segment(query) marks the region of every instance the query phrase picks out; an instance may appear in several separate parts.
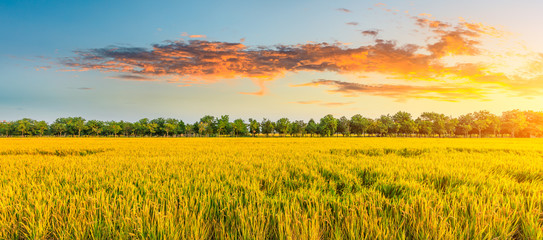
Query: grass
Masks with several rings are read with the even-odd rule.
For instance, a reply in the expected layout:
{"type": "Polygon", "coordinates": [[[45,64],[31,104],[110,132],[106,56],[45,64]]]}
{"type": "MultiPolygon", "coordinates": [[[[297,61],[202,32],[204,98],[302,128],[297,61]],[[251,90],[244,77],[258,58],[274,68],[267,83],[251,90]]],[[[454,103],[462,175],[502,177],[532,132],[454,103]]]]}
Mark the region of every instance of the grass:
{"type": "Polygon", "coordinates": [[[131,138],[127,139],[91,138],[23,138],[17,139],[0,139],[0,239],[494,239],[543,239],[543,139],[427,139],[383,138],[175,138],[131,138]]]}

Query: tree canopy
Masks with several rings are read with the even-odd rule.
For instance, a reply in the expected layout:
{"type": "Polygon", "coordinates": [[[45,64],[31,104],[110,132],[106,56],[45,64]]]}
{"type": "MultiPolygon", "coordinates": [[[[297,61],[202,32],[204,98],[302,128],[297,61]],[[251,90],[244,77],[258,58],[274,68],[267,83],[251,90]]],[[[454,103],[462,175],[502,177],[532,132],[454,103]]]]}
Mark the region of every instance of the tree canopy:
{"type": "Polygon", "coordinates": [[[0,136],[6,137],[23,136],[69,136],[73,137],[86,136],[97,136],[154,137],[159,136],[163,137],[226,136],[307,136],[312,137],[316,135],[325,136],[370,136],[381,137],[385,136],[406,137],[506,137],[543,137],[543,112],[531,111],[511,110],[498,115],[485,111],[469,113],[455,117],[433,112],[424,112],[415,119],[409,112],[400,111],[392,115],[383,115],[374,119],[357,114],[349,118],[345,116],[337,118],[330,114],[320,118],[318,122],[311,118],[307,123],[302,120],[291,120],[285,117],[275,121],[265,118],[260,122],[253,118],[249,118],[247,122],[240,118],[230,121],[228,114],[217,117],[206,115],[193,124],[186,123],[182,120],[171,118],[141,119],[135,122],[88,120],[81,117],[67,117],[59,118],[51,123],[25,118],[14,121],[0,121],[0,136]]]}

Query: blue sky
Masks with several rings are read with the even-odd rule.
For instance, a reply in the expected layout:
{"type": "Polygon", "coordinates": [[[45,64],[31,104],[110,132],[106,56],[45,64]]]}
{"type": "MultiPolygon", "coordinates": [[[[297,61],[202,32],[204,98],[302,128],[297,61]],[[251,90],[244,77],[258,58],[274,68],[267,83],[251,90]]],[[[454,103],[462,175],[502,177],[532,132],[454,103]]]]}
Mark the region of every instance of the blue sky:
{"type": "MultiPolygon", "coordinates": [[[[235,1],[66,1],[0,1],[0,105],[1,119],[11,120],[27,117],[51,121],[62,116],[82,116],[88,119],[115,120],[135,120],[145,117],[174,117],[193,122],[205,114],[216,115],[228,114],[232,117],[278,118],[284,116],[295,119],[317,118],[329,113],[339,116],[350,116],[359,113],[371,117],[403,110],[416,114],[426,111],[435,111],[453,115],[484,109],[497,113],[514,108],[540,110],[541,94],[543,37],[538,25],[543,19],[539,11],[543,6],[541,1],[424,1],[235,1]],[[226,67],[230,75],[208,73],[213,67],[197,74],[194,69],[164,73],[142,70],[139,60],[99,55],[116,64],[135,64],[133,69],[120,71],[96,62],[82,61],[80,52],[88,52],[93,49],[119,49],[141,48],[153,53],[153,44],[169,47],[184,38],[184,47],[197,48],[203,45],[189,45],[190,39],[211,43],[238,43],[243,49],[224,54],[239,57],[250,51],[251,59],[260,54],[258,48],[283,54],[276,46],[287,46],[297,51],[309,46],[319,48],[294,59],[281,57],[277,61],[298,61],[296,67],[315,59],[321,66],[314,70],[315,62],[300,68],[278,66],[261,76],[226,67]],[[474,30],[464,26],[462,40],[478,41],[473,51],[458,51],[451,47],[443,55],[428,52],[430,46],[446,36],[445,30],[422,27],[416,24],[416,18],[450,25],[447,33],[454,32],[461,16],[466,22],[496,29],[500,37],[491,36],[482,27],[474,30]],[[348,66],[341,65],[339,61],[357,61],[356,52],[377,46],[376,39],[395,41],[394,52],[372,61],[383,61],[382,66],[393,70],[373,70],[377,67],[353,63],[348,66]],[[416,53],[432,63],[418,67],[416,77],[394,59],[405,44],[414,44],[420,48],[416,53]],[[455,74],[429,73],[422,67],[434,68],[437,60],[441,69],[454,60],[456,68],[446,68],[455,74]],[[336,57],[329,58],[321,54],[326,48],[320,43],[339,44],[336,57]],[[118,78],[125,75],[137,75],[146,82],[118,78]],[[484,69],[475,76],[462,65],[484,69]],[[499,66],[509,66],[508,61],[515,61],[516,68],[504,70],[499,66]],[[361,34],[367,30],[379,30],[376,36],[361,34]],[[262,91],[261,95],[239,94],[262,91]],[[66,63],[78,63],[78,68],[66,63]]],[[[159,64],[152,67],[161,71],[167,68],[159,64]]],[[[240,68],[266,66],[251,64],[240,68]]],[[[175,63],[177,68],[186,63],[175,63]]]]}

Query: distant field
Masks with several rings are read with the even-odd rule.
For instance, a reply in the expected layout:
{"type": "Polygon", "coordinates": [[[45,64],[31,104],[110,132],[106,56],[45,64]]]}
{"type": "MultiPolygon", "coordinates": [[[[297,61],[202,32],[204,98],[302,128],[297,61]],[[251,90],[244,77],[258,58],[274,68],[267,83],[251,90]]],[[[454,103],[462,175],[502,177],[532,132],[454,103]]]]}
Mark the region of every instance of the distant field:
{"type": "Polygon", "coordinates": [[[0,239],[26,238],[33,239],[320,239],[507,239],[543,239],[543,139],[327,138],[98,138],[21,138],[17,139],[0,139],[0,239]]]}

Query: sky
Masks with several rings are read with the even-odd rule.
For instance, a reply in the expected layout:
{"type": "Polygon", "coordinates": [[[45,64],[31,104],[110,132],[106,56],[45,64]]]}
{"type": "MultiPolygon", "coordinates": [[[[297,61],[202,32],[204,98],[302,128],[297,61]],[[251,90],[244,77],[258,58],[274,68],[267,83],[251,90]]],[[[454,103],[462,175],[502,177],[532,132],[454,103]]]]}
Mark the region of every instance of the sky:
{"type": "Polygon", "coordinates": [[[513,109],[542,111],[543,96],[543,33],[538,25],[543,22],[543,2],[536,0],[460,0],[454,1],[424,0],[254,1],[46,1],[0,0],[0,120],[15,120],[25,117],[52,122],[58,117],[81,116],[87,119],[136,121],[141,118],[172,117],[192,123],[205,115],[221,116],[226,114],[233,118],[268,118],[275,120],[281,117],[305,120],[331,114],[337,117],[360,114],[369,118],[404,110],[416,115],[432,111],[454,116],[486,109],[496,114],[513,109]]]}

